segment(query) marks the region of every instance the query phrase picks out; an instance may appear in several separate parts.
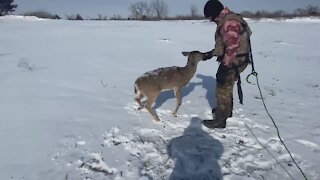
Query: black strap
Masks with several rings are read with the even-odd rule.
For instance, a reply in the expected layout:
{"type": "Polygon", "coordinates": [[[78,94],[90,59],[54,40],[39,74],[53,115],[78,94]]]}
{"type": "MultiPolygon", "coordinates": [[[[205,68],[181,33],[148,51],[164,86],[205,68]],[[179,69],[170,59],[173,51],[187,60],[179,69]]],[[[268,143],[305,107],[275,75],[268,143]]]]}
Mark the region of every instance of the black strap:
{"type": "Polygon", "coordinates": [[[252,51],[251,42],[249,38],[249,45],[250,49],[249,54],[250,52],[249,57],[249,62],[251,63],[252,67],[252,71],[246,78],[246,79],[249,84],[253,84],[249,81],[249,78],[251,75],[256,76],[259,74],[255,71],[253,58],[252,51]]]}
{"type": "Polygon", "coordinates": [[[237,84],[238,95],[240,104],[244,105],[243,104],[243,93],[241,85],[241,78],[239,70],[239,66],[234,66],[235,74],[238,79],[237,84]]]}
{"type": "Polygon", "coordinates": [[[252,73],[257,73],[255,71],[253,57],[252,52],[251,41],[249,37],[249,46],[250,50],[249,51],[249,57],[248,55],[249,59],[250,64],[251,62],[252,68],[252,73]]]}
{"type": "Polygon", "coordinates": [[[243,104],[243,93],[241,85],[241,79],[240,72],[239,68],[242,66],[251,62],[250,59],[250,54],[252,53],[248,52],[250,53],[239,54],[238,53],[237,58],[241,57],[245,57],[246,58],[245,61],[242,62],[237,65],[233,65],[233,67],[235,71],[235,75],[238,79],[237,84],[238,95],[240,104],[244,105],[243,104]]]}
{"type": "Polygon", "coordinates": [[[239,54],[238,53],[237,58],[242,57],[246,57],[245,61],[242,62],[237,65],[233,65],[233,69],[235,70],[235,75],[237,78],[238,79],[237,84],[237,88],[240,105],[241,103],[243,106],[243,93],[241,85],[241,79],[240,72],[239,68],[242,66],[251,62],[250,59],[252,57],[251,53],[249,52],[250,53],[239,54]],[[251,57],[249,56],[251,55],[251,57]]]}

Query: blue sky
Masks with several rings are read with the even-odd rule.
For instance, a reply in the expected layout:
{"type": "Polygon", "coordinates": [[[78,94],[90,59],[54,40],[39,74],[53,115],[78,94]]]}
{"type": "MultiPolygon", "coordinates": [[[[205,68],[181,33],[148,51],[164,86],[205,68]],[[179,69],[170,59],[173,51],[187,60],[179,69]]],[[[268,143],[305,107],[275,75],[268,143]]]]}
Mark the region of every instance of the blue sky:
{"type": "MultiPolygon", "coordinates": [[[[56,13],[62,16],[66,15],[70,15],[78,13],[85,17],[95,17],[99,14],[109,16],[113,16],[114,14],[118,14],[124,17],[126,17],[130,15],[128,8],[132,3],[142,0],[15,0],[14,3],[18,5],[15,13],[22,13],[30,11],[39,10],[45,10],[51,13],[56,13]]],[[[272,11],[279,10],[284,10],[290,12],[298,8],[303,8],[309,5],[318,6],[320,7],[320,0],[221,0],[222,3],[234,11],[239,12],[247,10],[251,11],[264,10],[272,11]]],[[[202,15],[203,6],[207,0],[163,0],[168,4],[169,10],[169,15],[173,16],[179,14],[190,14],[190,6],[195,4],[198,8],[198,13],[202,15]]],[[[149,2],[153,0],[143,0],[149,2]]]]}

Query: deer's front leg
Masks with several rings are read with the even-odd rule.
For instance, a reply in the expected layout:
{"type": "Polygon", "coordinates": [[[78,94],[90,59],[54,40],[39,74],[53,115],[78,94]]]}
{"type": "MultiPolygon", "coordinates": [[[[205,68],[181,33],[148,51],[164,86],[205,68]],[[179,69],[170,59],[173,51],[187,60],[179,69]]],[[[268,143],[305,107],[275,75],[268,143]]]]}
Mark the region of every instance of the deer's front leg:
{"type": "Polygon", "coordinates": [[[143,103],[142,105],[141,100],[144,96],[143,93],[139,90],[136,89],[136,93],[135,100],[139,105],[138,111],[139,110],[140,110],[144,108],[143,103]]]}
{"type": "Polygon", "coordinates": [[[173,116],[177,117],[177,112],[180,106],[182,101],[181,98],[181,88],[175,88],[176,103],[176,106],[173,112],[173,116]]]}

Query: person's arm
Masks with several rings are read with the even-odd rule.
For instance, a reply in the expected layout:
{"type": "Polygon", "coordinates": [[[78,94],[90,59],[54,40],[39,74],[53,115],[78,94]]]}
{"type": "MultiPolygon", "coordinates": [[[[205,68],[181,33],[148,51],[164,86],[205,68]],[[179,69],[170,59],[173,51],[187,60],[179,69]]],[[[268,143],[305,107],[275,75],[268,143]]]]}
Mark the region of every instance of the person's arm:
{"type": "Polygon", "coordinates": [[[220,32],[223,41],[225,46],[225,51],[222,63],[227,66],[230,67],[236,58],[237,55],[240,48],[240,37],[242,29],[241,23],[237,21],[233,20],[229,20],[224,23],[223,27],[221,27],[220,32]]]}
{"type": "Polygon", "coordinates": [[[205,61],[212,58],[214,55],[213,51],[214,53],[214,49],[205,53],[204,54],[203,61],[205,61]]]}

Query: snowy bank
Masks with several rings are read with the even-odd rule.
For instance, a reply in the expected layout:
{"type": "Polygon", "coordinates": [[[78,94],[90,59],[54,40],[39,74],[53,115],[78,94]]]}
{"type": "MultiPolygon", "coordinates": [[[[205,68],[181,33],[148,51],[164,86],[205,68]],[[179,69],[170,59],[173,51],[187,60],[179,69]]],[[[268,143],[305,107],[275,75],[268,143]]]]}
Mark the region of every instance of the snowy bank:
{"type": "Polygon", "coordinates": [[[34,16],[28,16],[12,15],[8,15],[4,16],[0,16],[0,20],[3,21],[45,21],[46,19],[39,18],[34,16]]]}

